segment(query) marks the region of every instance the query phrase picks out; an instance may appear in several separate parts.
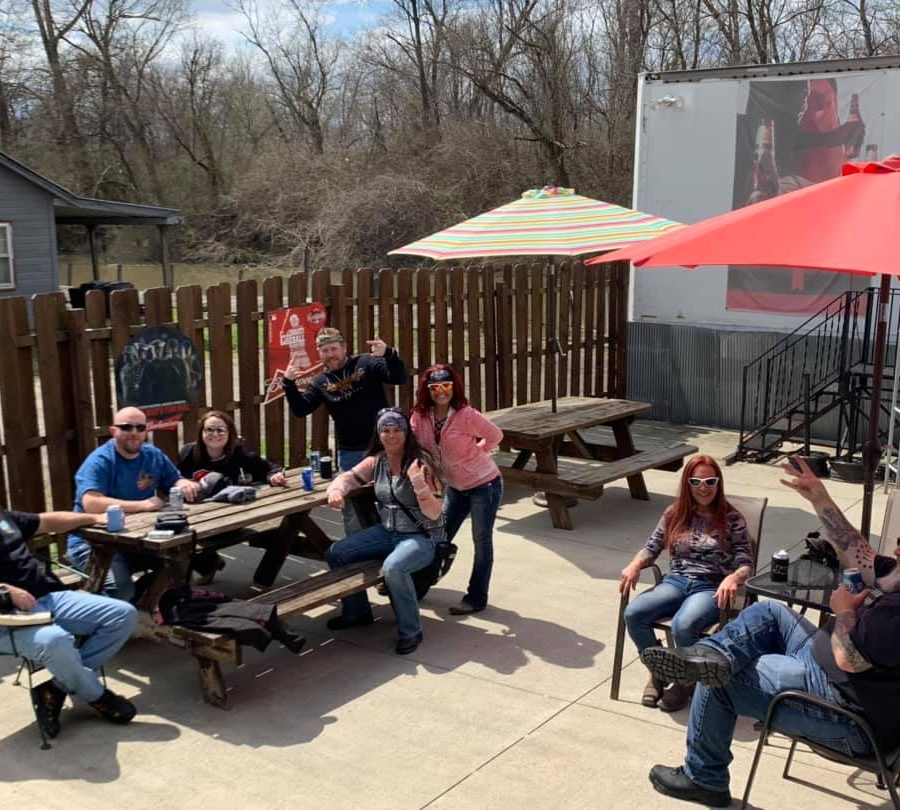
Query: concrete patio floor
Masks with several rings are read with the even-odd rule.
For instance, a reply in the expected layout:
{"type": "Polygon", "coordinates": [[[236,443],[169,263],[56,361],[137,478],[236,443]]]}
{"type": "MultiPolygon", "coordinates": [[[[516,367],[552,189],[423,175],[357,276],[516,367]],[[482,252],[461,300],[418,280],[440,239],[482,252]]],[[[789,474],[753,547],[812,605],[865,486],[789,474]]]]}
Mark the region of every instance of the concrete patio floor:
{"type": "MultiPolygon", "coordinates": [[[[422,605],[425,641],[410,657],[394,655],[394,620],[387,600],[374,594],[376,625],[332,635],[324,627],[330,606],[291,622],[310,641],[299,658],[274,645],[263,655],[250,650],[241,668],[224,667],[232,708],[224,712],[201,702],[194,660],[179,651],[137,638],[106,668],[111,687],[136,701],[140,714],[129,727],[109,726],[82,705],[64,709],[62,732],[50,751],[40,751],[27,694],[14,681],[13,659],[0,657],[0,792],[7,806],[154,808],[573,808],[688,807],[654,792],[646,776],[653,763],[679,764],[683,756],[687,710],[670,715],[638,705],[645,674],[628,642],[620,701],[609,700],[620,570],[646,538],[676,489],[677,473],[647,473],[650,502],[631,501],[624,481],[608,487],[600,501],[580,503],[573,511],[574,532],[553,530],[547,512],[534,506],[527,491],[508,488],[498,520],[490,608],[481,614],[459,618],[446,613],[465,588],[473,552],[467,523],[457,539],[461,551],[452,572],[429,593],[422,605]]],[[[874,778],[799,752],[789,781],[781,779],[786,739],[775,736],[766,750],[753,790],[752,807],[793,809],[887,807],[886,793],[875,788],[874,778]]],[[[804,501],[779,483],[780,471],[774,466],[739,464],[725,470],[727,493],[768,496],[760,560],[800,540],[819,523],[804,501]]],[[[732,432],[647,422],[636,425],[636,435],[669,434],[721,459],[736,447],[732,432]]],[[[214,587],[243,596],[260,552],[243,545],[227,551],[229,562],[214,587]]],[[[757,737],[748,721],[741,720],[733,748],[732,793],[742,793],[757,737]]],[[[831,482],[829,489],[853,522],[860,520],[861,486],[831,482]]],[[[322,565],[291,557],[281,575],[301,578],[322,565]]],[[[886,497],[878,490],[873,525],[879,531],[886,497]]],[[[339,530],[333,516],[325,513],[330,531],[339,530]]]]}

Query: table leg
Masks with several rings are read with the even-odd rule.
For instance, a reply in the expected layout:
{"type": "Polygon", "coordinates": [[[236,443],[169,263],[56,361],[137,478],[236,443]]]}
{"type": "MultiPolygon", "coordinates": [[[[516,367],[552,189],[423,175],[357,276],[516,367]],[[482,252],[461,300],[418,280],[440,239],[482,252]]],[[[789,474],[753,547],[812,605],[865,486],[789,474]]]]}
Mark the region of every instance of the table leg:
{"type": "MultiPolygon", "coordinates": [[[[624,420],[611,423],[618,450],[622,458],[633,456],[636,452],[628,421],[624,420]]],[[[649,494],[642,473],[637,473],[626,478],[632,499],[649,500],[649,494]]]]}
{"type": "Polygon", "coordinates": [[[188,572],[190,561],[190,547],[185,547],[184,552],[172,557],[164,558],[162,567],[154,574],[150,583],[144,592],[140,595],[137,606],[141,610],[152,612],[156,607],[163,593],[170,589],[180,587],[187,582],[188,572]]]}
{"type": "Polygon", "coordinates": [[[116,551],[112,547],[97,545],[92,545],[91,554],[88,560],[86,573],[88,577],[86,588],[90,593],[99,593],[104,590],[109,569],[116,551]]]}
{"type": "Polygon", "coordinates": [[[515,469],[524,469],[533,454],[530,450],[520,450],[516,459],[511,466],[515,469]]]}
{"type": "MultiPolygon", "coordinates": [[[[573,526],[566,502],[566,497],[547,492],[545,493],[553,527],[572,531],[573,526]]],[[[547,446],[535,451],[536,465],[536,471],[546,473],[556,476],[558,475],[557,448],[553,446],[547,446]]]]}

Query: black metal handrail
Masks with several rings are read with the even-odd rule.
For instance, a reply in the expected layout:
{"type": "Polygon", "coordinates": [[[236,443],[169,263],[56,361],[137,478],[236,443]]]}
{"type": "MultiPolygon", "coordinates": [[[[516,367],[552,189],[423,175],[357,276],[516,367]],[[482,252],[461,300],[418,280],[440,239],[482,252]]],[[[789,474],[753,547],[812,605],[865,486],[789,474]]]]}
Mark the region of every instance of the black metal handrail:
{"type": "MultiPolygon", "coordinates": [[[[767,350],[743,369],[739,454],[748,442],[799,409],[803,409],[811,420],[822,414],[809,404],[817,400],[824,391],[836,385],[838,397],[847,395],[851,371],[871,363],[876,290],[850,291],[839,296],[767,350]]],[[[900,300],[891,295],[891,333],[896,336],[897,317],[900,313],[900,300]]]]}

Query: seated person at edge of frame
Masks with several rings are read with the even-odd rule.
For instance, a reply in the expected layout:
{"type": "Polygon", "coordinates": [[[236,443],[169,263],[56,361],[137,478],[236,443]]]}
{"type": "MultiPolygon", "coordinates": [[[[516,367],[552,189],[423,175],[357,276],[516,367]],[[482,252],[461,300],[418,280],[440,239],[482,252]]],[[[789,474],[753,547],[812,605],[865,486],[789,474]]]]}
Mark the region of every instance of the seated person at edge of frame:
{"type": "MultiPolygon", "coordinates": [[[[327,563],[333,568],[364,560],[383,560],[382,572],[389,591],[398,626],[397,655],[413,653],[423,639],[418,604],[412,573],[430,564],[434,557],[435,545],[443,535],[442,499],[433,461],[420,447],[403,413],[396,408],[386,408],[378,413],[375,434],[366,457],[349,471],[339,475],[327,489],[328,504],[333,508],[342,509],[345,504],[345,495],[355,488],[372,481],[382,523],[352,534],[332,544],[326,553],[327,563]]],[[[327,627],[334,630],[372,624],[374,619],[365,591],[343,598],[341,615],[328,620],[327,627]]]]}
{"type": "Polygon", "coordinates": [[[102,596],[68,589],[28,550],[27,541],[37,533],[72,531],[96,524],[97,516],[70,512],[26,513],[0,509],[0,611],[51,612],[52,622],[12,628],[0,627],[0,653],[22,655],[47,668],[53,678],[32,688],[32,695],[38,721],[47,737],[54,738],[59,734],[61,711],[67,695],[85,702],[107,720],[121,724],[128,723],[136,713],[133,703],[104,687],[95,672],[126,643],[134,629],[138,615],[132,605],[102,596]],[[76,647],[76,636],[83,641],[76,647]]]}
{"type": "MultiPolygon", "coordinates": [[[[867,718],[879,745],[888,751],[900,745],[900,591],[897,587],[900,565],[896,559],[875,554],[834,504],[822,483],[799,458],[800,471],[782,467],[791,477],[781,482],[807,498],[823,521],[830,540],[845,560],[860,568],[867,583],[880,587],[853,595],[843,586],[834,591],[829,604],[834,615],[821,631],[780,602],[771,599],[748,606],[720,632],[688,648],[647,648],[641,658],[655,676],[682,684],[699,683],[691,705],[684,765],[673,768],[656,764],[650,771],[650,781],[659,792],[680,799],[721,808],[730,804],[729,779],[730,747],[738,715],[763,720],[773,696],[786,689],[802,690],[857,711],[867,718]]],[[[850,755],[872,755],[868,741],[849,719],[788,701],[780,706],[773,719],[775,729],[803,736],[850,755]]]]}
{"type": "MultiPolygon", "coordinates": [[[[186,501],[193,501],[199,489],[197,484],[183,477],[163,451],[146,442],[147,422],[145,414],[137,408],[129,407],[117,412],[109,430],[112,438],[91,452],[76,472],[74,512],[101,514],[111,505],[120,505],[126,514],[159,511],[165,503],[158,493],[166,493],[174,486],[182,490],[186,501]]],[[[132,573],[156,569],[159,562],[154,556],[137,552],[118,552],[113,559],[105,590],[108,595],[131,602],[136,594],[132,573]]],[[[76,535],[68,535],[67,555],[77,568],[85,570],[90,557],[91,545],[76,535]]]]}
{"type": "MultiPolygon", "coordinates": [[[[285,475],[281,466],[277,465],[249,450],[242,444],[233,419],[223,411],[211,410],[199,421],[196,441],[184,445],[180,450],[177,468],[183,476],[197,482],[209,472],[221,473],[229,484],[267,483],[273,486],[287,486],[285,475]]],[[[192,558],[191,566],[198,576],[194,584],[201,585],[211,584],[217,572],[225,568],[225,560],[214,550],[197,552],[192,558]]]]}
{"type": "MultiPolygon", "coordinates": [[[[726,499],[721,468],[711,456],[699,455],[690,459],[683,468],[677,500],[668,507],[645,545],[622,571],[618,590],[623,594],[635,588],[641,569],[652,564],[665,548],[670,553],[670,570],[655,587],[642,593],[627,606],[624,618],[627,629],[639,652],[658,644],[652,625],[661,618],[672,617],[671,628],[676,647],[695,644],[706,629],[718,621],[721,609],[730,604],[738,588],[753,573],[753,553],[745,519],[726,499]]],[[[642,705],[672,712],[684,708],[690,700],[693,687],[675,683],[672,687],[652,673],[642,693],[642,705]]]]}

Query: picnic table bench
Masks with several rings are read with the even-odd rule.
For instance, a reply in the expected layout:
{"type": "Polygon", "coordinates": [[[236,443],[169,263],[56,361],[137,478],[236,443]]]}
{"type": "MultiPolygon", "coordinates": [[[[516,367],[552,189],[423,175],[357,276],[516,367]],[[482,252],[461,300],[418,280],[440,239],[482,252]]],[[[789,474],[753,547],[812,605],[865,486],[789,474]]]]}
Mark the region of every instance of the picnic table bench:
{"type": "MultiPolygon", "coordinates": [[[[289,618],[374,586],[383,581],[380,561],[365,561],[322,572],[261,594],[246,601],[258,604],[275,605],[280,619],[289,618]]],[[[205,701],[220,708],[227,708],[227,692],[220,664],[224,662],[239,666],[243,663],[242,644],[231,635],[198,631],[174,625],[154,625],[147,616],[143,624],[144,634],[186,650],[198,660],[201,691],[205,701]]]]}
{"type": "Polygon", "coordinates": [[[676,471],[682,467],[684,457],[697,452],[697,447],[683,443],[637,450],[629,426],[636,416],[649,411],[651,406],[647,403],[626,400],[582,397],[565,397],[558,400],[556,412],[551,411],[551,402],[541,401],[485,414],[504,431],[504,444],[516,449],[518,453],[498,452],[495,458],[506,481],[526,486],[545,493],[554,528],[573,529],[565,499],[572,497],[596,501],[601,495],[605,484],[625,477],[633,499],[649,500],[642,472],[652,469],[676,471]],[[614,444],[591,443],[580,432],[598,426],[608,426],[613,432],[614,444]]]}

